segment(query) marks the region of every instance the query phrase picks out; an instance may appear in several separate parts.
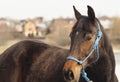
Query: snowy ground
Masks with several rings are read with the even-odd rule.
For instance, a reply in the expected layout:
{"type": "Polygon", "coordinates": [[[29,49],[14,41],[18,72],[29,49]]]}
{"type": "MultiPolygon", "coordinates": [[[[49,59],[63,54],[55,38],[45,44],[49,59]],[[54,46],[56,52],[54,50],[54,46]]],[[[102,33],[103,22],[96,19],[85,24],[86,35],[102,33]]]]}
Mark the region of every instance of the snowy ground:
{"type": "Polygon", "coordinates": [[[119,52],[115,52],[116,64],[116,72],[119,82],[120,80],[120,50],[119,52]]]}

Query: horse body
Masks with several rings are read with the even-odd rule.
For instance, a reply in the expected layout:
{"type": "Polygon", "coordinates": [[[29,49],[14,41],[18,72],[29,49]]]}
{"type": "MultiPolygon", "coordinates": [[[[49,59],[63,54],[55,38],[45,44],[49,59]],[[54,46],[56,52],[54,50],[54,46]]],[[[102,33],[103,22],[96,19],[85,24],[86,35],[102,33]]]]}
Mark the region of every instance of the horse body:
{"type": "Polygon", "coordinates": [[[14,45],[8,49],[3,53],[2,54],[0,60],[0,82],[50,82],[62,82],[64,81],[62,73],[62,71],[66,56],[67,56],[68,50],[63,49],[51,46],[48,45],[40,42],[30,41],[22,41],[14,45]]]}

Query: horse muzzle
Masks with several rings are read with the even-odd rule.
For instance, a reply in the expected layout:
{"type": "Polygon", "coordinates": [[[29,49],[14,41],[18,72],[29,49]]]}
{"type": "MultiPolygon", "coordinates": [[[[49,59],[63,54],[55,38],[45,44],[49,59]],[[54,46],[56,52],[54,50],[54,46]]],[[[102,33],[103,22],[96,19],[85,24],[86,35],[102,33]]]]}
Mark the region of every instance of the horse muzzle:
{"type": "Polygon", "coordinates": [[[65,64],[64,63],[63,74],[64,78],[66,81],[67,82],[78,82],[79,80],[82,68],[83,67],[76,62],[71,60],[67,60],[65,64]]]}

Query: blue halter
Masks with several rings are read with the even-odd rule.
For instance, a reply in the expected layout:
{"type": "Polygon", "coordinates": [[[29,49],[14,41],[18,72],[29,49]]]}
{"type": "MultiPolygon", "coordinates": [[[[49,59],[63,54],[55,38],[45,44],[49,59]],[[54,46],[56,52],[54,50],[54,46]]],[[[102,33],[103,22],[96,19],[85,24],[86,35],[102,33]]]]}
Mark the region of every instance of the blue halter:
{"type": "Polygon", "coordinates": [[[82,60],[78,60],[77,58],[70,56],[67,57],[67,60],[73,60],[80,64],[81,66],[82,64],[82,70],[81,74],[84,79],[88,82],[90,82],[90,80],[87,76],[87,72],[86,74],[85,69],[83,63],[92,55],[95,50],[96,52],[97,57],[96,62],[99,58],[99,49],[98,48],[99,42],[102,36],[102,30],[101,32],[99,21],[98,24],[98,30],[95,42],[94,43],[93,48],[86,58],[85,58],[82,60]]]}

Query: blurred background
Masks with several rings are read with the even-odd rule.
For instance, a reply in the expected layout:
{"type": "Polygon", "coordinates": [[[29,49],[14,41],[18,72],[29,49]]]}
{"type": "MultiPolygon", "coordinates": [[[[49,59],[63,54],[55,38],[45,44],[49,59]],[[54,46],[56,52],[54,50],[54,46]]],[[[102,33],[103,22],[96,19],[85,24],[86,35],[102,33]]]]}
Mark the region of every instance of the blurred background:
{"type": "Polygon", "coordinates": [[[120,6],[119,4],[120,2],[119,0],[58,0],[11,0],[0,0],[0,53],[1,53],[10,46],[22,40],[30,39],[39,40],[51,45],[53,45],[65,48],[69,48],[70,44],[69,33],[70,33],[72,28],[76,21],[74,15],[73,9],[72,6],[75,5],[78,10],[84,15],[87,15],[87,5],[88,5],[92,6],[95,11],[96,15],[96,16],[101,22],[112,44],[114,50],[117,63],[117,71],[116,72],[120,80],[120,73],[118,70],[119,68],[120,70],[120,8],[119,10],[120,6]]]}

